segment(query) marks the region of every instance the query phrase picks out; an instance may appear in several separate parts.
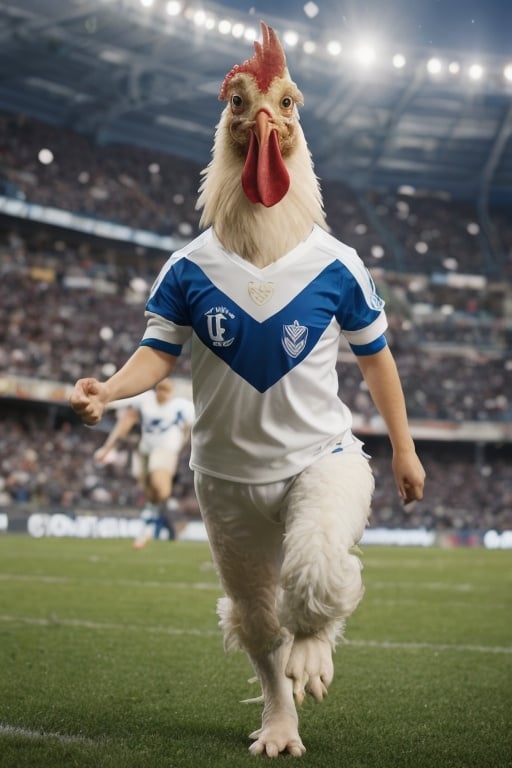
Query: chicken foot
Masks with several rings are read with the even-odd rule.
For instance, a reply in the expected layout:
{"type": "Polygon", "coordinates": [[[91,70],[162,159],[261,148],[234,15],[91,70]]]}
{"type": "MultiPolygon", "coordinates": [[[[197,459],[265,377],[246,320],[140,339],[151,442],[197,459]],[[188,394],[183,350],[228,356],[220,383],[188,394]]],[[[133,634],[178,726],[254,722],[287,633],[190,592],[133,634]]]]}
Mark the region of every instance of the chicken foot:
{"type": "Polygon", "coordinates": [[[332,643],[320,633],[309,636],[296,636],[293,643],[285,671],[286,675],[292,680],[294,699],[299,706],[303,703],[306,693],[311,694],[319,703],[325,698],[334,675],[334,669],[332,655],[332,643]]]}
{"type": "Polygon", "coordinates": [[[293,681],[285,673],[293,641],[293,637],[289,636],[271,651],[249,656],[261,683],[264,701],[261,727],[248,736],[255,741],[250,748],[250,752],[255,755],[265,754],[269,757],[276,757],[282,752],[286,751],[293,756],[298,757],[302,756],[306,751],[299,734],[298,727],[298,717],[293,696],[293,681]]]}

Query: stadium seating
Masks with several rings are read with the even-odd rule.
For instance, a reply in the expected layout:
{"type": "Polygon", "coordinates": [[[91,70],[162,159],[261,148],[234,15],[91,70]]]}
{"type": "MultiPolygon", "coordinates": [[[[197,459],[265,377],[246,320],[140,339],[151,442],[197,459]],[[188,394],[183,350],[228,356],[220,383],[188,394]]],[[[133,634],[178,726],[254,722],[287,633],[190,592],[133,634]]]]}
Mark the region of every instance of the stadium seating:
{"type": "MultiPolygon", "coordinates": [[[[499,210],[494,217],[499,237],[490,238],[481,228],[476,210],[469,204],[441,194],[432,195],[372,190],[363,198],[343,185],[330,182],[323,187],[326,210],[335,235],[356,249],[369,268],[385,301],[390,325],[389,340],[399,365],[411,419],[426,422],[511,424],[512,418],[512,309],[510,304],[512,269],[512,224],[499,210]]],[[[168,254],[164,251],[102,239],[13,217],[0,217],[0,369],[4,374],[70,384],[83,375],[108,376],[121,365],[137,344],[144,329],[144,305],[148,290],[168,254]]],[[[189,238],[197,233],[199,216],[195,204],[200,169],[180,159],[131,147],[95,147],[82,136],[17,116],[0,114],[0,194],[157,232],[189,238]],[[41,164],[37,155],[42,147],[58,148],[53,163],[41,164]]],[[[106,467],[95,466],[91,455],[103,437],[101,429],[85,432],[61,410],[22,408],[23,417],[9,415],[11,404],[2,400],[3,428],[0,438],[0,505],[41,503],[60,507],[98,508],[105,504],[137,510],[141,495],[130,475],[128,450],[106,467]]],[[[424,525],[436,528],[512,527],[512,498],[506,478],[509,449],[476,451],[475,443],[464,446],[421,444],[430,480],[428,498],[408,517],[398,503],[389,470],[389,452],[384,441],[370,436],[378,485],[374,506],[375,521],[390,525],[424,525]],[[460,496],[453,499],[454,483],[460,496]]],[[[370,433],[376,414],[352,356],[342,346],[339,360],[340,394],[370,433]]],[[[196,516],[190,473],[184,456],[178,487],[182,508],[196,516]]],[[[189,375],[189,358],[184,354],[177,374],[189,375]]]]}

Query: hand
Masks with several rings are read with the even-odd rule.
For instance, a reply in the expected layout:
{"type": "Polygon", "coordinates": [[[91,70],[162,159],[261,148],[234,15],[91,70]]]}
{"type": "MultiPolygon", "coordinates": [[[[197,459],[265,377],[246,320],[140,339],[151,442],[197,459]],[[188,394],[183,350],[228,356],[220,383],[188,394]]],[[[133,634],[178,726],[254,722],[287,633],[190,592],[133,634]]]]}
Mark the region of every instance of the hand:
{"type": "Polygon", "coordinates": [[[96,450],[94,454],[94,460],[100,463],[103,463],[108,455],[112,449],[111,447],[102,446],[96,450]]]}
{"type": "Polygon", "coordinates": [[[102,418],[108,399],[108,391],[106,385],[93,378],[87,378],[78,380],[70,397],[70,402],[71,406],[84,423],[91,426],[97,424],[102,418]]]}
{"type": "Polygon", "coordinates": [[[426,473],[414,449],[409,451],[394,453],[392,465],[396,484],[404,505],[416,500],[421,500],[423,496],[424,483],[426,473]]]}

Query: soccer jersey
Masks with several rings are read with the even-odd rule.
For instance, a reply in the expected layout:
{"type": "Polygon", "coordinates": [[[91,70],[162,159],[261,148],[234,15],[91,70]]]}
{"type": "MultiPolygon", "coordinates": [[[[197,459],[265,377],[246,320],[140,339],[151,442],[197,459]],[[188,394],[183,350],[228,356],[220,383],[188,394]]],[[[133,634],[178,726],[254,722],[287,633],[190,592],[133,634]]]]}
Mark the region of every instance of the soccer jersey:
{"type": "Polygon", "coordinates": [[[383,305],[370,276],[356,252],[315,225],[309,237],[277,261],[261,269],[223,248],[210,228],[168,260],[154,284],[146,309],[148,323],[141,344],[178,356],[184,343],[192,336],[191,353],[193,392],[196,417],[192,433],[191,468],[233,481],[256,483],[273,482],[295,475],[323,454],[331,451],[360,449],[351,432],[351,412],[338,396],[337,357],[340,334],[344,334],[356,355],[374,354],[387,344],[383,334],[387,326],[383,305]]]}
{"type": "Polygon", "coordinates": [[[192,401],[180,397],[172,398],[163,403],[159,403],[154,390],[150,390],[132,398],[118,401],[120,406],[129,406],[138,411],[140,419],[141,435],[138,449],[141,454],[149,455],[155,448],[160,448],[177,453],[183,448],[185,432],[192,425],[194,418],[194,407],[192,401]]]}

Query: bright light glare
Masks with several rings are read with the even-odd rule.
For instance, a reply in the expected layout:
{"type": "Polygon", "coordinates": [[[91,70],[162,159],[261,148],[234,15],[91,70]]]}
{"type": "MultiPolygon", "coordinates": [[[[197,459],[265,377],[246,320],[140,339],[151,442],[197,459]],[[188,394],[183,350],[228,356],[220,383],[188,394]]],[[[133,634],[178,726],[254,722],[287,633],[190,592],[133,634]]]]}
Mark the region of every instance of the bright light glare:
{"type": "Polygon", "coordinates": [[[435,75],[440,73],[442,69],[442,64],[440,60],[436,58],[430,58],[427,63],[427,69],[429,73],[435,75]]]}
{"type": "Polygon", "coordinates": [[[453,61],[449,63],[448,68],[450,74],[455,75],[459,73],[460,71],[460,65],[457,61],[453,61]]]}
{"type": "Polygon", "coordinates": [[[206,20],[206,13],[202,10],[198,10],[194,13],[193,18],[194,23],[198,26],[202,26],[205,24],[206,20]]]}
{"type": "Polygon", "coordinates": [[[303,47],[304,52],[308,54],[313,54],[316,50],[316,44],[312,41],[305,41],[303,47]]]}
{"type": "Polygon", "coordinates": [[[216,24],[216,19],[212,16],[208,16],[205,21],[204,27],[208,30],[212,30],[215,28],[216,24]]]}
{"type": "Polygon", "coordinates": [[[176,0],[169,0],[166,6],[166,11],[169,16],[176,16],[180,13],[182,8],[181,3],[176,0]]]}
{"type": "Polygon", "coordinates": [[[46,148],[43,148],[39,151],[38,156],[39,162],[44,165],[49,165],[53,162],[54,158],[52,151],[46,148]]]}
{"type": "Polygon", "coordinates": [[[375,61],[376,55],[375,49],[371,45],[365,44],[361,44],[355,51],[355,56],[358,62],[363,66],[369,66],[375,61]]]}
{"type": "Polygon", "coordinates": [[[303,7],[304,12],[308,18],[314,18],[319,13],[319,9],[316,3],[315,3],[311,1],[306,3],[303,7]]]}
{"type": "Polygon", "coordinates": [[[244,33],[244,37],[247,41],[252,42],[256,41],[257,36],[257,32],[253,27],[249,27],[245,29],[244,33]]]}
{"type": "Polygon", "coordinates": [[[394,55],[392,61],[393,65],[396,69],[400,69],[404,67],[406,63],[406,61],[405,56],[399,53],[394,55]]]}
{"type": "Polygon", "coordinates": [[[149,8],[153,6],[154,2],[154,0],[140,0],[140,5],[144,7],[145,8],[149,8]]]}
{"type": "Polygon", "coordinates": [[[330,41],[327,45],[327,52],[333,56],[338,56],[341,52],[342,48],[341,44],[337,41],[330,41]]]}
{"type": "Polygon", "coordinates": [[[299,39],[298,34],[294,31],[289,30],[291,31],[286,31],[283,36],[283,40],[288,46],[293,47],[297,45],[299,39]]]}
{"type": "Polygon", "coordinates": [[[474,64],[469,67],[468,74],[471,79],[476,81],[482,79],[484,70],[482,66],[478,64],[474,64]]]}
{"type": "Polygon", "coordinates": [[[512,82],[512,63],[506,66],[503,73],[505,78],[507,81],[512,82]]]}
{"type": "Polygon", "coordinates": [[[237,23],[233,25],[232,29],[232,33],[233,37],[237,38],[241,38],[243,35],[245,30],[244,25],[240,23],[237,23]]]}
{"type": "Polygon", "coordinates": [[[230,21],[225,19],[224,19],[220,21],[218,25],[218,29],[221,34],[228,34],[230,33],[232,29],[232,25],[230,21]]]}

